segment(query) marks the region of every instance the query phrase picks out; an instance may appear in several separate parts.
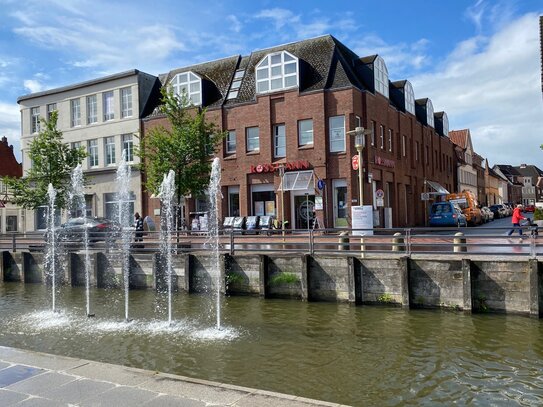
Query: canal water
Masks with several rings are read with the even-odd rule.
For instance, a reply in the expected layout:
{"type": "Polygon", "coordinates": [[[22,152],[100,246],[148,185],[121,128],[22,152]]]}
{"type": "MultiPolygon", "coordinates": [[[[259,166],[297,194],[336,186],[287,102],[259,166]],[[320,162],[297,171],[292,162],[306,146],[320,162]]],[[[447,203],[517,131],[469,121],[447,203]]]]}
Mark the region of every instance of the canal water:
{"type": "Polygon", "coordinates": [[[484,314],[465,316],[462,312],[430,310],[406,310],[399,308],[262,299],[250,297],[225,297],[222,301],[223,331],[215,328],[214,304],[207,296],[179,293],[173,297],[173,326],[167,323],[168,316],[165,296],[151,290],[131,291],[129,307],[132,321],[124,322],[124,301],[121,291],[97,289],[91,291],[91,312],[97,314],[95,318],[86,318],[85,292],[83,288],[61,287],[56,300],[59,313],[52,313],[50,305],[50,288],[39,284],[0,283],[0,345],[9,346],[136,367],[268,390],[352,405],[449,405],[455,402],[461,405],[543,405],[543,322],[525,317],[484,314]]]}

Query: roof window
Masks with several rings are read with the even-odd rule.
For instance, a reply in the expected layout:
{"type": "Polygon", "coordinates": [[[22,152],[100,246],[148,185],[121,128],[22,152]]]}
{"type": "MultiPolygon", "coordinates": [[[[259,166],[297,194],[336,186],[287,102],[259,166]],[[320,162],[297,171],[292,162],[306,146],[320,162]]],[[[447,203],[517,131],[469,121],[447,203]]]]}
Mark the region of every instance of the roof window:
{"type": "Polygon", "coordinates": [[[285,51],[266,55],[256,66],[256,89],[257,93],[265,93],[294,88],[299,86],[299,63],[298,58],[285,51]]]}

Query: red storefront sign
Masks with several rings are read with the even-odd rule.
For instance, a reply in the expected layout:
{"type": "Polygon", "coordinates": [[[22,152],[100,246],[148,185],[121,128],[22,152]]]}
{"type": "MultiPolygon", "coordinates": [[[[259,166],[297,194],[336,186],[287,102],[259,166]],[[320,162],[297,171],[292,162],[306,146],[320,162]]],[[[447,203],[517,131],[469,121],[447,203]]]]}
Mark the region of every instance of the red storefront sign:
{"type": "Polygon", "coordinates": [[[265,173],[274,172],[278,170],[283,164],[285,169],[286,170],[306,170],[310,168],[310,163],[306,160],[298,160],[300,161],[289,162],[282,164],[283,163],[273,163],[259,164],[255,166],[253,165],[250,166],[250,173],[265,173]]]}
{"type": "Polygon", "coordinates": [[[352,167],[354,171],[358,170],[359,166],[359,157],[358,155],[354,155],[352,158],[352,167]]]}
{"type": "Polygon", "coordinates": [[[390,168],[394,168],[395,166],[395,161],[377,156],[375,156],[374,159],[375,164],[386,167],[390,168]]]}

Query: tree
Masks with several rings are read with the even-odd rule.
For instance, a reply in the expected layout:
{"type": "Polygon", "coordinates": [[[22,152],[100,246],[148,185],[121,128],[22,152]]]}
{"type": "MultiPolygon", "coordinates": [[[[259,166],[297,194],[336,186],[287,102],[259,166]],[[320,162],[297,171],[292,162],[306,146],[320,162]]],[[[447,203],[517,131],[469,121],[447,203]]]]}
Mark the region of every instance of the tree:
{"type": "Polygon", "coordinates": [[[160,110],[168,119],[169,127],[159,126],[153,128],[144,136],[136,153],[141,159],[141,168],[146,176],[145,187],[151,193],[158,194],[164,175],[173,170],[175,174],[176,196],[177,202],[181,202],[182,197],[190,194],[194,196],[201,195],[208,184],[211,170],[211,155],[216,151],[218,142],[226,136],[226,132],[221,132],[215,124],[205,121],[206,109],[195,108],[190,102],[186,95],[177,96],[169,89],[163,88],[160,110]]]}
{"type": "Polygon", "coordinates": [[[63,142],[62,132],[57,129],[58,112],[53,111],[48,121],[41,119],[42,128],[37,136],[30,142],[28,155],[32,165],[28,172],[21,178],[4,178],[5,183],[12,193],[15,204],[26,209],[34,209],[46,204],[48,200],[47,195],[48,185],[52,184],[57,192],[56,204],[57,208],[65,208],[67,204],[67,193],[69,193],[71,172],[86,156],[85,148],[73,149],[67,144],[63,142]]]}

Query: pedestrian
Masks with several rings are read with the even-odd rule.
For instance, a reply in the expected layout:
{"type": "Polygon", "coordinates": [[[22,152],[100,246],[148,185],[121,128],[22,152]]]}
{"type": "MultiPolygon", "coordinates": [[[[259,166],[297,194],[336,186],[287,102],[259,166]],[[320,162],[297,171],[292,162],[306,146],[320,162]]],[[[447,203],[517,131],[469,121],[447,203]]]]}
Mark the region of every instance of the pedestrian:
{"type": "Polygon", "coordinates": [[[134,225],[135,229],[135,239],[134,239],[136,243],[133,247],[143,247],[143,244],[138,244],[138,242],[143,242],[144,226],[144,224],[143,219],[138,212],[136,212],[134,216],[135,216],[135,221],[134,225]]]}
{"type": "Polygon", "coordinates": [[[513,229],[510,230],[507,235],[510,236],[514,233],[515,229],[518,229],[519,235],[519,236],[523,237],[522,229],[520,226],[520,221],[522,220],[526,220],[527,218],[522,215],[522,210],[523,206],[519,203],[514,210],[512,215],[512,219],[513,229]]]}

